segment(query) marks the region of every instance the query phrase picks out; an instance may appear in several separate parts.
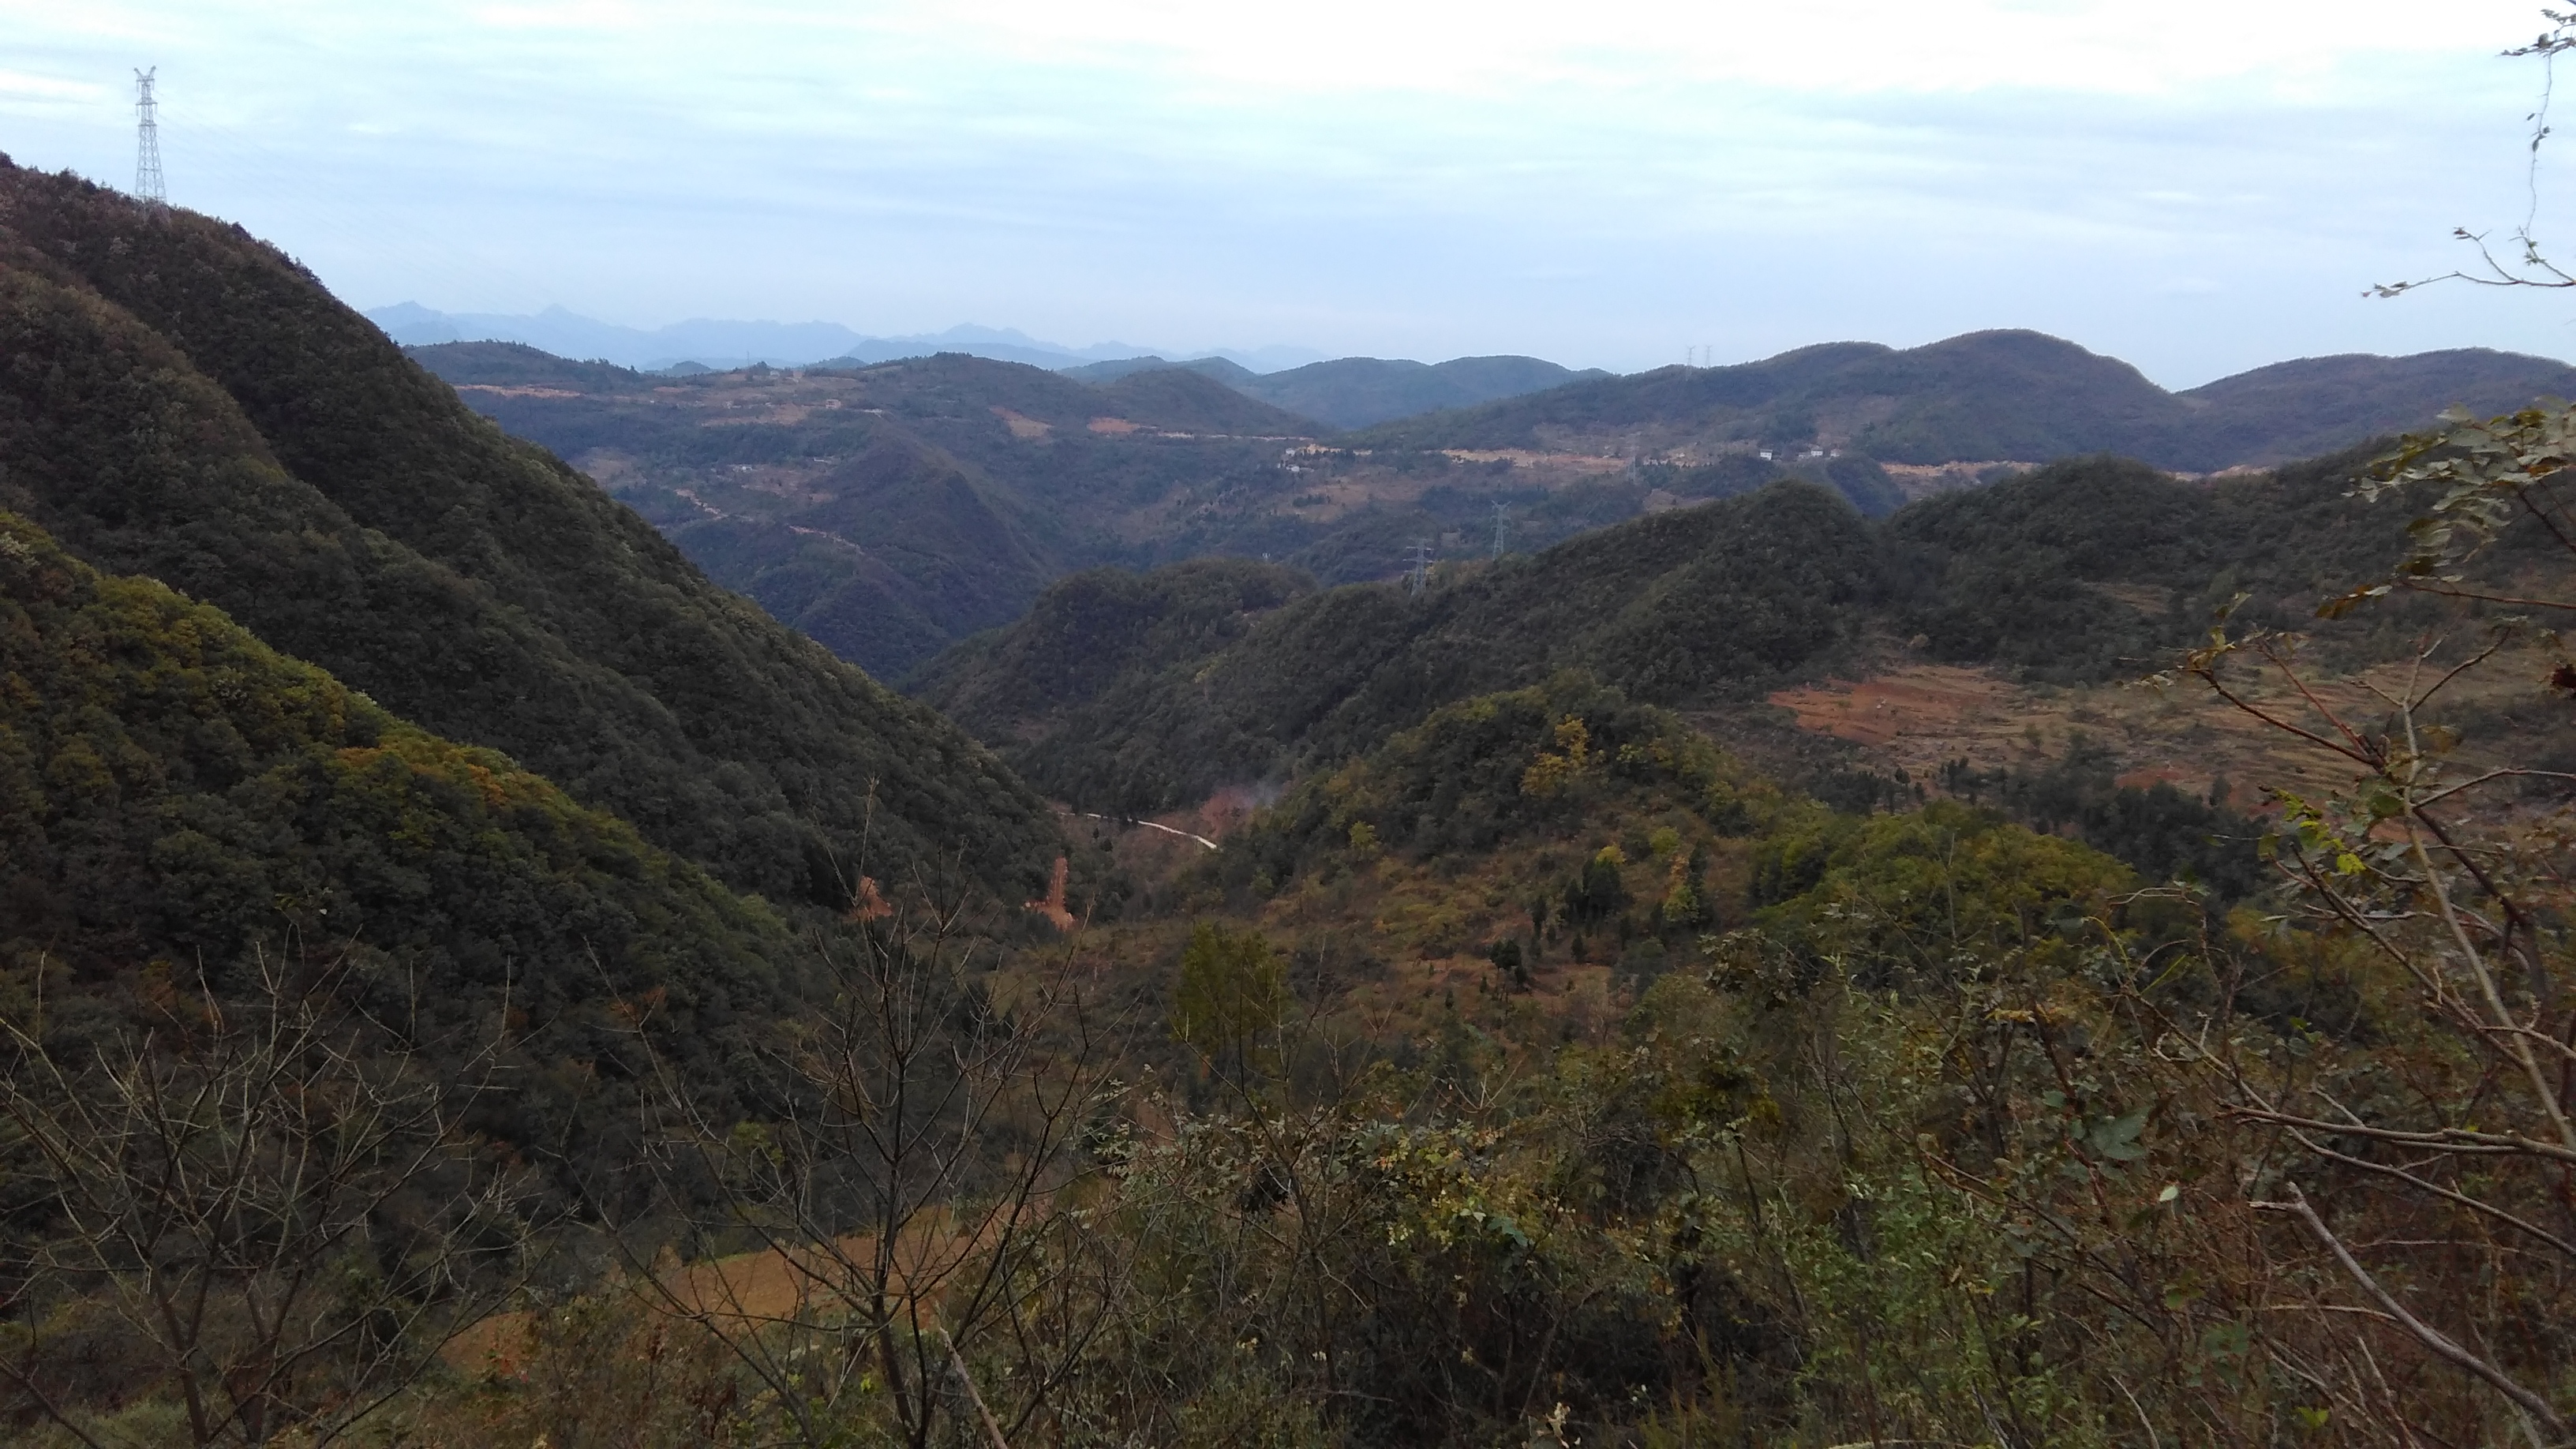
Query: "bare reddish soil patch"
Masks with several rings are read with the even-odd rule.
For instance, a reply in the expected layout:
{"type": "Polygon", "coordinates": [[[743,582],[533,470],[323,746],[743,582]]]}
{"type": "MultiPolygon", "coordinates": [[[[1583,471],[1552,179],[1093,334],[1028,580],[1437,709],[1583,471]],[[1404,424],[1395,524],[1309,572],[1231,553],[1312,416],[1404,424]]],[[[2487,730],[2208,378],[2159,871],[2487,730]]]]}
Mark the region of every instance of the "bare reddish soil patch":
{"type": "MultiPolygon", "coordinates": [[[[2043,766],[2080,736],[2111,751],[2124,784],[2170,783],[2190,793],[2205,793],[2221,775],[2229,779],[2241,806],[2267,786],[2307,793],[2343,787],[2353,773],[2318,750],[2186,680],[2167,686],[2112,684],[2056,689],[2016,684],[1989,670],[1927,663],[1904,665],[1855,682],[1834,681],[1777,691],[1769,701],[1794,713],[1800,728],[1860,745],[1871,763],[1936,787],[1941,766],[1961,759],[1977,770],[2043,766]]],[[[2403,688],[2404,665],[2383,665],[2356,676],[2318,680],[2309,685],[2318,703],[2356,722],[2373,722],[2387,709],[2369,687],[2395,692],[2403,688]]],[[[2535,659],[2501,658],[2446,693],[2457,705],[2503,705],[2535,694],[2546,670],[2535,659]]],[[[2306,728],[2330,733],[2324,717],[2282,678],[2248,678],[2243,685],[2249,703],[2306,728]]]]}
{"type": "MultiPolygon", "coordinates": [[[[1033,441],[1046,439],[1051,435],[1052,425],[1037,419],[1030,418],[1000,405],[993,405],[990,410],[1002,420],[1013,437],[1018,439],[1033,441]]],[[[1100,431],[1095,422],[1094,431],[1100,431]]]]}

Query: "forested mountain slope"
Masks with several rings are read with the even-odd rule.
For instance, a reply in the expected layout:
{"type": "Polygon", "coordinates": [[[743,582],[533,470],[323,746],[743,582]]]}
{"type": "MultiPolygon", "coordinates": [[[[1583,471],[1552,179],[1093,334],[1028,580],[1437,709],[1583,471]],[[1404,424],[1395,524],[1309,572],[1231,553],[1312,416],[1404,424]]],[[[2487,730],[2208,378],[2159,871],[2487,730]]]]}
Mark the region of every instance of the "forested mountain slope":
{"type": "MultiPolygon", "coordinates": [[[[2146,672],[2240,590],[2252,593],[2241,618],[2303,624],[2321,591],[2400,544],[2395,522],[2343,502],[2357,459],[2346,457],[2204,487],[2119,459],[2073,460],[1983,489],[1946,495],[1870,524],[1828,490],[1797,481],[1596,531],[1537,554],[1440,571],[1419,597],[1391,584],[1304,591],[1295,580],[1216,572],[1082,575],[1053,586],[1025,620],[945,654],[919,678],[920,692],[1013,760],[1041,789],[1100,808],[1165,810],[1226,783],[1273,778],[1356,753],[1446,702],[1580,670],[1645,702],[1679,707],[1750,699],[1789,682],[1859,665],[1864,647],[1933,661],[1991,664],[2034,682],[2072,683],[2146,672]],[[1061,658],[1085,661],[1078,672],[1045,667],[1061,658]]],[[[2400,628],[2416,616],[2392,607],[2379,627],[2400,628]]]]}
{"type": "Polygon", "coordinates": [[[1224,361],[1155,368],[1106,363],[1069,374],[951,354],[846,370],[744,370],[676,379],[563,360],[510,344],[453,344],[413,350],[479,411],[562,454],[665,531],[694,561],[843,656],[892,678],[967,635],[1019,616],[1049,579],[1100,565],[1141,568],[1212,555],[1286,562],[1329,584],[1394,579],[1417,542],[1445,559],[1486,554],[1498,534],[1523,553],[1682,503],[1738,494],[1793,475],[1828,484],[1870,517],[2040,461],[2109,450],[2192,471],[2307,455],[2427,421],[2452,401],[2496,409],[2576,386],[2576,370],[2542,359],[2476,351],[2292,362],[2170,395],[2123,363],[2035,333],[1995,331],[1901,352],[1869,344],[1829,344],[1738,367],[1606,376],[1310,442],[1292,434],[1318,431],[1243,394],[1344,421],[1406,389],[1519,391],[1553,366],[1517,358],[1461,359],[1432,368],[1351,358],[1258,378],[1224,361]]]}
{"type": "Polygon", "coordinates": [[[1511,557],[1415,595],[1396,585],[1355,585],[1309,594],[1257,577],[1238,590],[1198,586],[1198,577],[1134,586],[1086,575],[1055,586],[1023,622],[954,650],[924,676],[920,692],[1002,750],[1042,788],[1097,808],[1158,809],[1196,798],[1219,783],[1279,776],[1294,763],[1354,753],[1458,697],[1539,682],[1560,669],[1579,668],[1665,703],[1739,691],[1825,659],[1849,641],[1875,581],[1871,535],[1845,503],[1815,486],[1795,483],[1586,535],[1535,557],[1511,557]],[[1041,657],[1099,660],[1050,697],[1031,690],[1041,657]]]}
{"type": "Polygon", "coordinates": [[[951,353],[851,369],[788,372],[759,368],[673,380],[555,358],[516,345],[483,343],[414,348],[415,356],[506,429],[558,451],[655,524],[697,564],[847,659],[884,677],[898,676],[958,638],[1017,618],[1048,579],[1109,561],[1143,566],[1209,552],[1288,552],[1319,531],[1275,514],[1300,481],[1279,459],[1317,428],[1194,373],[1159,369],[1094,386],[1038,368],[951,353]]]}
{"type": "Polygon", "coordinates": [[[2191,419],[2193,442],[2204,458],[2223,456],[2257,464],[2328,453],[2373,435],[2420,430],[2430,425],[2426,409],[2460,404],[2482,417],[2526,406],[2538,398],[2576,395],[2576,370],[2547,359],[2474,347],[2397,357],[2351,354],[2293,360],[2250,370],[2175,394],[2195,409],[2191,419]]]}
{"type": "Polygon", "coordinates": [[[2280,364],[2176,394],[2161,389],[2127,364],[2029,330],[1972,333],[1904,351],[1867,343],[1826,344],[1725,368],[1677,367],[1571,384],[1542,393],[1379,426],[1353,437],[1354,446],[1616,451],[1693,456],[1740,448],[1842,450],[1909,465],[2002,460],[2041,463],[2072,455],[2114,451],[2168,469],[2197,472],[2276,464],[2422,426],[2455,402],[2485,414],[2576,391],[2576,368],[2547,359],[2469,349],[2396,359],[2352,356],[2280,364]]]}
{"type": "Polygon", "coordinates": [[[1435,364],[1363,357],[1333,359],[1275,373],[1222,378],[1232,387],[1292,412],[1341,428],[1355,428],[1445,408],[1461,407],[1538,392],[1584,379],[1609,376],[1597,369],[1577,371],[1537,358],[1520,356],[1462,357],[1435,364]]]}
{"type": "Polygon", "coordinates": [[[1314,420],[1297,409],[1275,405],[1271,392],[1237,388],[1197,370],[1164,368],[1138,371],[1106,383],[1101,389],[1117,416],[1150,423],[1167,430],[1303,439],[1321,431],[1314,420]]]}
{"type": "Polygon", "coordinates": [[[1037,799],[976,744],[710,582],[640,518],[540,449],[512,440],[469,410],[292,262],[238,230],[181,210],[145,207],[76,179],[0,168],[0,499],[102,570],[147,574],[227,611],[271,645],[317,664],[439,735],[500,750],[743,890],[837,902],[862,855],[883,867],[960,858],[984,880],[1016,890],[1035,880],[1054,838],[1037,799]]]}
{"type": "Polygon", "coordinates": [[[151,580],[100,575],[25,520],[0,512],[0,971],[15,1012],[48,995],[63,1031],[151,992],[243,991],[260,961],[303,979],[336,959],[365,1006],[444,1057],[470,1055],[495,1039],[504,1005],[516,1015],[514,1061],[542,1064],[495,1118],[522,1144],[569,1128],[583,1074],[555,1072],[562,1063],[617,1054],[629,1032],[608,1011],[614,999],[657,991],[672,1046],[694,1060],[718,1057],[738,1027],[774,1017],[790,999],[795,945],[783,921],[493,751],[460,746],[420,730],[313,666],[280,656],[220,612],[151,580]]]}

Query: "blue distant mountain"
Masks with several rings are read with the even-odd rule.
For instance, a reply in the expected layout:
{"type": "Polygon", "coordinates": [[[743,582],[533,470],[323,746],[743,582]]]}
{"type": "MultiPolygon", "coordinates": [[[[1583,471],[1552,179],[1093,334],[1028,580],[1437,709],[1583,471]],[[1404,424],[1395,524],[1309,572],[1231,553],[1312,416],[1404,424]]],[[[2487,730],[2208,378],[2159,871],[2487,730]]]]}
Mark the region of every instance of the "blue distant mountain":
{"type": "MultiPolygon", "coordinates": [[[[1074,347],[1034,338],[1018,330],[963,325],[935,334],[871,337],[835,323],[693,319],[650,330],[603,322],[555,306],[535,314],[448,313],[408,301],[365,313],[398,344],[414,346],[463,341],[516,341],[561,357],[604,360],[632,368],[661,369],[683,361],[718,368],[752,365],[799,366],[842,360],[863,364],[950,351],[1056,369],[1148,355],[1171,355],[1171,350],[1113,341],[1074,347]]],[[[1192,356],[1223,357],[1257,374],[1321,361],[1323,354],[1310,349],[1271,346],[1245,351],[1222,348],[1192,356]]]]}

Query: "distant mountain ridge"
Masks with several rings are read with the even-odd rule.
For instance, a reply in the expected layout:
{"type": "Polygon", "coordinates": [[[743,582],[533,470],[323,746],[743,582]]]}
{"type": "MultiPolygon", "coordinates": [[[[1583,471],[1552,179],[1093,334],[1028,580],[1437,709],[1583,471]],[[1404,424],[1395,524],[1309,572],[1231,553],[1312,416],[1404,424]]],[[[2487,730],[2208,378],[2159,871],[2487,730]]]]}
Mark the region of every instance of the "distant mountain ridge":
{"type": "Polygon", "coordinates": [[[1934,465],[1973,460],[2038,462],[2091,453],[2119,453],[2171,471],[2202,473],[2290,461],[2425,424],[2453,402],[2492,414],[2576,391],[2576,368],[2558,360],[2465,348],[2398,358],[2351,355],[2276,364],[2177,393],[2159,387],[2128,364],[2036,331],[2000,330],[1967,334],[1904,351],[1872,343],[1825,343],[1754,362],[1714,368],[1671,367],[1568,384],[1544,392],[1383,424],[1350,440],[1372,447],[1612,452],[1693,459],[1753,448],[1855,451],[1889,463],[1934,465]]]}
{"type": "MultiPolygon", "coordinates": [[[[409,347],[473,341],[518,342],[564,357],[605,360],[629,367],[656,369],[684,361],[713,366],[866,364],[952,351],[1057,369],[1172,350],[1111,340],[1079,348],[1035,338],[1017,329],[961,325],[936,334],[871,336],[836,323],[693,319],[650,330],[603,322],[555,306],[534,314],[447,313],[410,301],[365,312],[396,343],[409,347]]],[[[1264,371],[1296,366],[1319,358],[1313,350],[1274,345],[1249,350],[1215,349],[1208,354],[1264,371]]]]}
{"type": "MultiPolygon", "coordinates": [[[[1410,360],[1352,357],[1322,361],[1278,372],[1256,374],[1217,357],[1167,365],[1202,374],[1276,407],[1342,429],[1358,428],[1423,413],[1541,392],[1573,382],[1612,377],[1602,369],[1573,370],[1532,356],[1463,357],[1432,365],[1410,360]]],[[[1070,375],[1105,382],[1163,365],[1155,358],[1137,358],[1064,369],[1070,375]]]]}
{"type": "Polygon", "coordinates": [[[837,324],[693,320],[650,331],[601,323],[555,307],[537,315],[447,314],[407,302],[366,314],[401,345],[422,346],[485,338],[645,369],[677,364],[859,367],[946,352],[1043,367],[1099,386],[1157,370],[1193,373],[1329,429],[1362,430],[1359,447],[1617,453],[1689,463],[1751,449],[1849,451],[1904,465],[2023,461],[2109,451],[2173,471],[2200,473],[2293,461],[2422,425],[2453,402],[2490,414],[2576,391],[2576,368],[2554,359],[2470,348],[2394,357],[2360,354],[2294,359],[2171,393],[2126,363],[2041,332],[2013,329],[1969,333],[1906,350],[1868,342],[1825,343],[1723,368],[1666,367],[1624,376],[1521,356],[1459,358],[1439,363],[1359,357],[1320,360],[1286,347],[1182,357],[1114,341],[1073,349],[1008,329],[961,326],[940,334],[868,338],[837,324]]]}
{"type": "Polygon", "coordinates": [[[837,324],[695,319],[652,330],[599,322],[556,306],[538,314],[449,314],[408,302],[365,313],[398,344],[409,347],[481,342],[517,343],[566,359],[589,359],[678,375],[747,366],[853,368],[952,352],[1046,368],[1099,385],[1148,371],[1174,370],[1200,373],[1252,398],[1337,429],[1360,427],[1442,408],[1463,407],[1610,374],[1597,369],[1579,371],[1530,356],[1459,358],[1437,364],[1361,357],[1321,360],[1312,350],[1280,346],[1190,354],[1114,341],[1077,348],[1030,337],[1021,331],[966,325],[935,334],[869,337],[837,324]]]}
{"type": "Polygon", "coordinates": [[[2544,360],[2477,351],[2288,362],[2170,395],[2125,364],[2036,333],[1984,333],[1904,352],[1872,344],[1829,344],[1738,367],[1577,378],[1549,390],[1335,435],[1255,396],[1256,388],[1319,412],[1400,390],[1524,385],[1569,373],[1534,359],[1467,359],[1436,366],[1347,359],[1260,377],[1219,358],[1167,366],[1131,359],[1059,371],[954,353],[880,364],[783,371],[756,367],[677,378],[558,358],[517,343],[452,343],[412,352],[504,428],[558,451],[652,521],[710,573],[849,660],[896,680],[967,635],[1015,620],[1052,578],[1104,564],[1140,568],[1211,556],[1279,561],[1327,585],[1395,577],[1408,544],[1427,541],[1440,556],[1529,550],[1656,510],[1737,495],[1793,473],[1827,485],[1873,518],[1931,491],[2064,456],[2139,449],[2168,469],[2217,471],[2212,462],[2319,455],[2426,421],[2455,399],[2499,411],[2546,392],[2576,391],[2576,370],[2544,360]],[[1907,463],[1981,465],[1945,478],[1906,473],[1907,463]]]}

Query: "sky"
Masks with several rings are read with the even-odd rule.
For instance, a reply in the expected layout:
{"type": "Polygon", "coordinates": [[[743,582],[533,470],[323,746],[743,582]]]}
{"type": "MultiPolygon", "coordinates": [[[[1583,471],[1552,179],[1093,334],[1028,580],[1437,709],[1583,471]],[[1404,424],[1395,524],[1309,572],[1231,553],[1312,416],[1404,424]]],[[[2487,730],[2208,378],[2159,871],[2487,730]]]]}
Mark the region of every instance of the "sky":
{"type": "MultiPolygon", "coordinates": [[[[1517,352],[1617,370],[1753,359],[1814,342],[1862,339],[1907,346],[1986,327],[2036,327],[2121,358],[2177,389],[2291,356],[2483,346],[2576,358],[2576,294],[2437,286],[2388,302],[2362,291],[2469,262],[2452,227],[2509,234],[2532,205],[2527,143],[2542,67],[2497,55],[2543,24],[2523,0],[1936,0],[1770,3],[1034,0],[322,4],[297,0],[0,0],[0,148],[20,164],[132,183],[134,67],[157,67],[168,196],[274,240],[360,308],[411,300],[448,312],[571,311],[635,327],[706,317],[833,321],[878,336],[981,323],[1077,346],[1115,339],[1185,352],[1215,346],[1426,358],[1517,352]]],[[[2576,157],[2543,148],[2535,226],[2576,258],[2576,157]]]]}

